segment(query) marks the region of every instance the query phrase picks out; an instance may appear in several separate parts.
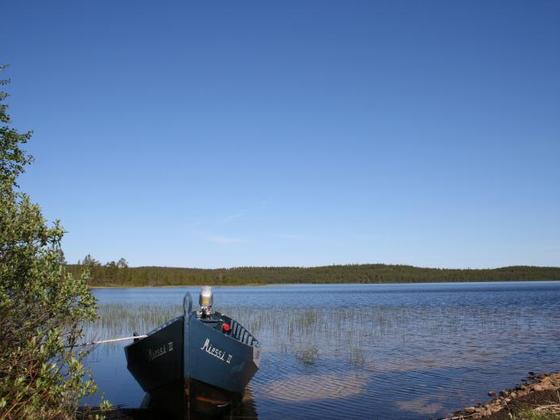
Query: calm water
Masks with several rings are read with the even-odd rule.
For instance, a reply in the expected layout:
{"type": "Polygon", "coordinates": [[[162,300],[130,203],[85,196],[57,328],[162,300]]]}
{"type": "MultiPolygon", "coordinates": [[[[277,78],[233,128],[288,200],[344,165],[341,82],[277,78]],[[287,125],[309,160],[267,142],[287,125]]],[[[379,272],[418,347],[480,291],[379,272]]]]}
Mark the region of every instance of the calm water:
{"type": "MultiPolygon", "coordinates": [[[[245,403],[246,412],[263,419],[274,418],[437,418],[463,407],[488,399],[488,390],[500,390],[517,384],[529,371],[542,372],[560,369],[560,282],[532,282],[524,283],[381,285],[299,285],[264,287],[214,288],[214,305],[216,309],[239,320],[261,341],[263,349],[261,367],[249,386],[245,403]]],[[[197,303],[199,288],[147,288],[143,289],[97,289],[94,293],[99,301],[100,321],[88,330],[88,336],[100,339],[130,335],[134,331],[144,333],[182,312],[181,303],[185,291],[190,291],[197,303]]],[[[107,344],[96,347],[87,361],[102,392],[112,403],[138,407],[145,395],[128,372],[122,344],[107,344]]]]}

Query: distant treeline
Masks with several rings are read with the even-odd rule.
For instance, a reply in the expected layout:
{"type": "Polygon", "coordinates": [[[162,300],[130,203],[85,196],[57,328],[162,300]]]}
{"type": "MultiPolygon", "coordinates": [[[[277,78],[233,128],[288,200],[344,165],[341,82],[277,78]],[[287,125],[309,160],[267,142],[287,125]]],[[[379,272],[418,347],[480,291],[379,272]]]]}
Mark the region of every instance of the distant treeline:
{"type": "Polygon", "coordinates": [[[352,265],[336,265],[306,268],[300,267],[244,267],[221,269],[178,268],[172,267],[129,267],[124,259],[103,265],[89,256],[80,264],[68,265],[68,269],[74,274],[79,274],[86,266],[90,272],[89,285],[94,286],[119,286],[128,287],[151,286],[208,285],[282,284],[295,283],[400,283],[447,282],[504,281],[541,280],[560,280],[560,267],[515,266],[492,269],[450,269],[424,268],[402,265],[368,264],[352,265]]]}

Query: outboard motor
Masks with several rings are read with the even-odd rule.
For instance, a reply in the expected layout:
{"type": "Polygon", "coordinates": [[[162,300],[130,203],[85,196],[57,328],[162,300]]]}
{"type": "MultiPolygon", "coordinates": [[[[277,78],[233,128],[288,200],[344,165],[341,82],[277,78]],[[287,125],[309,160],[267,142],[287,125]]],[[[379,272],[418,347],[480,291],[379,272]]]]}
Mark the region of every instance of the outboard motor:
{"type": "Polygon", "coordinates": [[[211,286],[205,286],[201,288],[199,299],[200,308],[201,316],[204,318],[211,316],[212,312],[213,298],[213,294],[211,286]]]}

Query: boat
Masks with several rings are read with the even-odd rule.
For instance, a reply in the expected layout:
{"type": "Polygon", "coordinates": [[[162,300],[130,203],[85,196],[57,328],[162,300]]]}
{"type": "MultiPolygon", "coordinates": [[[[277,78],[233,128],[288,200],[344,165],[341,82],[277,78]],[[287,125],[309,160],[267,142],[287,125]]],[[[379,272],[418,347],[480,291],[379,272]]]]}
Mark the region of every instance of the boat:
{"type": "Polygon", "coordinates": [[[259,368],[261,352],[259,342],[248,330],[235,320],[219,312],[213,310],[213,296],[211,287],[202,287],[199,300],[200,310],[192,310],[192,297],[187,291],[183,300],[183,314],[148,333],[144,338],[139,338],[125,348],[128,369],[149,397],[150,407],[171,417],[178,418],[188,418],[191,413],[211,413],[234,405],[241,400],[246,387],[259,368]]]}

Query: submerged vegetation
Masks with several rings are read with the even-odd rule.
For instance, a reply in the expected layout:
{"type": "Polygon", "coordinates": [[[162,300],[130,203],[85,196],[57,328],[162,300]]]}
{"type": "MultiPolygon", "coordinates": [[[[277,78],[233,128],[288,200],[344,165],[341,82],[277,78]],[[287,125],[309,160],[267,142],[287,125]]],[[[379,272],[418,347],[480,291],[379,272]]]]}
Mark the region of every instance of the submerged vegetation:
{"type": "Polygon", "coordinates": [[[89,286],[109,286],[137,287],[146,286],[175,286],[208,284],[213,285],[276,284],[311,283],[402,283],[447,282],[502,281],[541,280],[560,280],[560,267],[546,267],[516,266],[492,269],[452,269],[424,268],[402,265],[369,264],[353,265],[336,265],[317,267],[244,267],[221,269],[178,268],[172,267],[128,267],[125,259],[103,265],[89,255],[81,262],[67,267],[70,272],[77,275],[86,267],[91,273],[89,286]]]}

